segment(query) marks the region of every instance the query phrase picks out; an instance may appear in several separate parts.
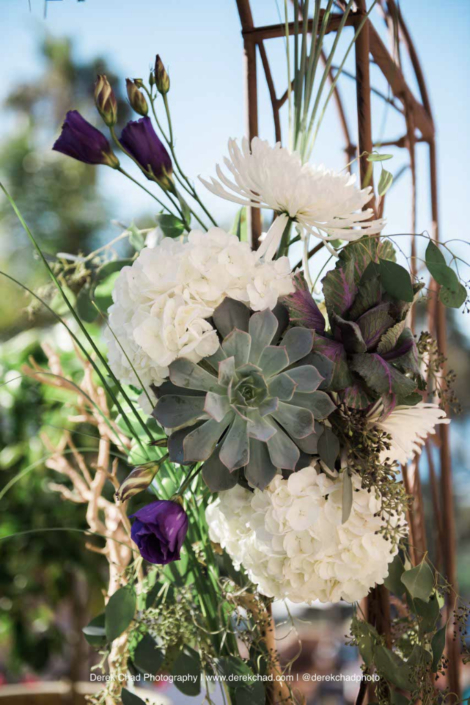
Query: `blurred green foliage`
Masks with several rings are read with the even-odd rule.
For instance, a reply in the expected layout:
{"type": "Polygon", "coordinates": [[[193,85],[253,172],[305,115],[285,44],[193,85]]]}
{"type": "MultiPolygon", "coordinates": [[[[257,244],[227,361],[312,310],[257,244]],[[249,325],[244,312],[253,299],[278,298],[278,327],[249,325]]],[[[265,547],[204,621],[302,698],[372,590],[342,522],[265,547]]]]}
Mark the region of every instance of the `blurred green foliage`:
{"type": "MultiPolygon", "coordinates": [[[[40,385],[21,374],[21,369],[31,355],[40,364],[47,362],[39,341],[45,339],[57,349],[62,348],[66,339],[58,326],[46,331],[34,330],[24,332],[2,346],[0,357],[0,376],[3,381],[0,391],[0,491],[5,493],[1,500],[2,512],[0,537],[28,531],[26,535],[4,539],[1,543],[2,560],[0,564],[0,660],[9,677],[15,679],[30,671],[45,672],[53,666],[66,673],[77,658],[76,649],[80,647],[80,631],[88,616],[102,600],[100,589],[106,585],[107,565],[102,558],[86,549],[83,535],[75,532],[42,531],[46,529],[72,527],[87,529],[84,506],[63,501],[58,494],[49,488],[49,483],[59,479],[52,470],[46,470],[43,460],[48,454],[40,439],[41,434],[46,434],[54,446],[58,443],[64,428],[70,428],[67,417],[70,412],[71,393],[40,385]]],[[[86,456],[93,460],[97,443],[89,434],[92,430],[82,425],[73,434],[75,445],[90,449],[86,456]]],[[[79,375],[80,368],[75,352],[72,348],[60,356],[66,374],[79,375]]]]}
{"type": "MultiPolygon", "coordinates": [[[[107,203],[98,189],[98,170],[52,151],[52,146],[59,133],[60,127],[68,110],[77,108],[89,120],[102,130],[102,126],[93,101],[93,86],[97,73],[106,73],[115,88],[118,99],[120,121],[125,122],[129,116],[129,107],[122,97],[121,84],[100,57],[86,64],[75,61],[72,43],[68,40],[46,37],[41,46],[39,59],[44,63],[44,73],[40,79],[18,85],[6,99],[5,108],[14,118],[14,127],[10,135],[0,146],[0,176],[28,223],[33,226],[35,235],[45,251],[50,253],[88,251],[107,233],[111,216],[107,203]]],[[[6,270],[30,286],[38,281],[37,273],[40,266],[35,264],[28,241],[8,202],[3,197],[0,201],[0,269],[6,270]]],[[[25,320],[18,317],[18,303],[23,301],[21,291],[4,278],[0,278],[0,334],[16,332],[24,328],[25,320]]]]}

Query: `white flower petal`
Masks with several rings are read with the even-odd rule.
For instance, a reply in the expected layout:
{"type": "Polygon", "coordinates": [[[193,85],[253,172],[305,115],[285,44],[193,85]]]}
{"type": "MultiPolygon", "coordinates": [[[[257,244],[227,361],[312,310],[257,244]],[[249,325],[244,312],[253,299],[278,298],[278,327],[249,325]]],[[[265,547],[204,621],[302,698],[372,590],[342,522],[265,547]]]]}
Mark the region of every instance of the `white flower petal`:
{"type": "Polygon", "coordinates": [[[355,187],[356,176],[346,173],[339,173],[301,162],[300,156],[277,144],[273,147],[256,136],[251,143],[251,149],[247,139],[243,138],[240,148],[235,140],[228,140],[229,159],[225,158],[223,162],[234,179],[228,179],[218,164],[216,170],[218,180],[211,178],[211,183],[203,179],[202,183],[213,193],[223,198],[239,204],[272,209],[278,214],[285,213],[314,235],[324,239],[316,230],[326,233],[328,239],[354,240],[365,234],[376,234],[382,230],[384,223],[382,219],[370,220],[373,215],[371,209],[361,210],[373,197],[372,188],[359,189],[355,187]]]}
{"type": "MultiPolygon", "coordinates": [[[[315,467],[310,466],[292,474],[287,481],[278,474],[264,491],[256,490],[252,493],[238,486],[231,490],[219,493],[219,498],[206,509],[206,516],[211,540],[221,544],[227,551],[236,565],[242,565],[261,593],[279,599],[287,598],[297,602],[334,602],[342,600],[353,602],[362,599],[374,585],[383,583],[397,549],[379,533],[384,520],[374,515],[381,507],[370,501],[369,493],[361,488],[361,479],[356,475],[351,475],[354,489],[351,514],[347,522],[341,524],[342,504],[341,482],[331,480],[322,474],[318,474],[315,467]]],[[[404,521],[404,517],[390,517],[396,520],[395,525],[404,521]]]]}

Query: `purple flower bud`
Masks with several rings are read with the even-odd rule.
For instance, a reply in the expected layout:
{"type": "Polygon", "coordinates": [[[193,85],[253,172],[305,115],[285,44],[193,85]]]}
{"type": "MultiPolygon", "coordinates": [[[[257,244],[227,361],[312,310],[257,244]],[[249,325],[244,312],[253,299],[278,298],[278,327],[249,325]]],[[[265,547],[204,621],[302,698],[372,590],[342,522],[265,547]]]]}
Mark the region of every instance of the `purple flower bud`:
{"type": "Polygon", "coordinates": [[[161,60],[159,55],[157,54],[155,64],[155,82],[157,89],[160,94],[164,95],[169,92],[170,86],[170,80],[165,68],[161,60]]]}
{"type": "Polygon", "coordinates": [[[119,161],[113,151],[107,139],[103,134],[84,119],[78,111],[69,111],[63,124],[61,134],[52,149],[87,164],[101,164],[109,166],[115,169],[119,167],[119,161]]]}
{"type": "Polygon", "coordinates": [[[182,506],[178,502],[163,500],[158,500],[142,508],[129,518],[135,518],[131,531],[132,540],[136,543],[143,558],[151,563],[165,565],[180,558],[180,550],[186,536],[188,528],[188,518],[182,506]]]}
{"type": "Polygon", "coordinates": [[[173,190],[174,186],[172,178],[172,163],[169,154],[155,132],[151,121],[149,117],[144,117],[136,121],[130,121],[123,130],[121,136],[120,141],[123,147],[138,163],[144,171],[148,179],[155,180],[166,190],[173,190]]]}
{"type": "Polygon", "coordinates": [[[97,80],[95,83],[94,97],[96,106],[103,120],[107,126],[112,127],[117,124],[117,101],[113,90],[106,76],[104,75],[98,75],[97,80]]]}
{"type": "Polygon", "coordinates": [[[145,97],[143,93],[139,89],[138,91],[137,81],[133,81],[129,79],[126,79],[127,92],[128,96],[129,102],[134,111],[143,116],[147,116],[148,112],[148,105],[145,97]]]}

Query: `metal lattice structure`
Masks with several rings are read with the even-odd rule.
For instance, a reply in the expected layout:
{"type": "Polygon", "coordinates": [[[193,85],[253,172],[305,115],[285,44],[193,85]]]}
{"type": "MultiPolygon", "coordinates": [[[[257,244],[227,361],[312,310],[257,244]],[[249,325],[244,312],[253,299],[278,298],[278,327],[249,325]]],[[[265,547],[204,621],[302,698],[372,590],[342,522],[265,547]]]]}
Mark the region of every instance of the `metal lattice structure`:
{"type": "MultiPolygon", "coordinates": [[[[427,146],[433,239],[439,241],[438,185],[435,127],[425,79],[416,50],[401,12],[395,0],[378,0],[372,17],[367,18],[355,42],[356,115],[348,116],[338,83],[335,88],[334,97],[344,138],[347,161],[374,149],[371,107],[370,61],[375,62],[388,84],[394,107],[402,114],[403,134],[400,138],[380,143],[408,151],[412,185],[411,202],[411,232],[416,232],[416,205],[418,197],[416,175],[416,146],[422,142],[427,146]],[[401,68],[400,53],[402,48],[407,51],[419,92],[418,98],[412,91],[401,68]],[[377,19],[384,21],[393,41],[395,52],[388,49],[374,24],[377,19]],[[347,119],[357,119],[358,145],[352,142],[347,119]]],[[[258,55],[263,71],[272,107],[275,139],[282,142],[280,112],[288,97],[287,87],[282,95],[277,95],[265,43],[271,39],[286,36],[286,24],[255,26],[249,0],[237,0],[244,44],[246,78],[247,132],[250,140],[258,134],[258,55]]],[[[454,512],[453,507],[451,456],[448,425],[439,425],[437,444],[440,462],[439,470],[434,466],[431,444],[426,446],[435,524],[437,528],[436,552],[438,567],[445,575],[453,589],[448,595],[448,617],[452,612],[457,591],[454,512]]],[[[418,458],[402,470],[407,493],[414,495],[414,503],[409,515],[411,555],[417,563],[425,553],[427,545],[419,463],[418,458]]],[[[390,634],[390,609],[388,593],[382,586],[377,586],[367,600],[368,618],[389,642],[390,634]]],[[[446,355],[446,323],[445,308],[438,299],[436,285],[432,280],[427,313],[429,330],[436,340],[441,354],[446,355]]],[[[458,642],[454,640],[452,619],[448,619],[447,637],[448,683],[451,691],[460,699],[458,642]]],[[[357,31],[367,14],[366,0],[356,0],[355,10],[348,15],[345,26],[357,31]]],[[[249,217],[253,247],[257,245],[261,231],[261,214],[259,209],[252,208],[249,217]]],[[[329,17],[326,34],[338,31],[346,2],[336,2],[337,11],[329,17]]],[[[416,275],[416,237],[411,237],[411,272],[416,275]]],[[[366,176],[368,164],[366,155],[359,158],[359,169],[361,180],[366,176]]],[[[314,22],[300,13],[298,32],[302,32],[306,21],[310,33],[314,22]]],[[[375,210],[382,214],[385,202],[383,197],[375,210]]],[[[361,687],[357,703],[362,703],[366,693],[361,687]]],[[[289,27],[289,35],[294,34],[294,22],[289,27]]],[[[322,51],[323,64],[327,57],[322,51]]]]}

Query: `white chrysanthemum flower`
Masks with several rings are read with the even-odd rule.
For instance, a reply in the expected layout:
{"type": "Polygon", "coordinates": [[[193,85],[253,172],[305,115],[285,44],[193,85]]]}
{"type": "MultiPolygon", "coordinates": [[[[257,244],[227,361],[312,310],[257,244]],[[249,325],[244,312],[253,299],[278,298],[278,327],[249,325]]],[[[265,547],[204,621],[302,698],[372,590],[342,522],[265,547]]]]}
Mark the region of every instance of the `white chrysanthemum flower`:
{"type": "Polygon", "coordinates": [[[311,234],[325,241],[337,239],[353,241],[365,234],[375,234],[382,231],[384,220],[369,220],[373,215],[372,209],[361,210],[373,197],[371,186],[360,190],[355,185],[356,177],[348,173],[338,173],[319,166],[303,164],[298,153],[292,153],[278,143],[273,148],[268,142],[256,137],[251,141],[251,150],[248,140],[243,138],[240,149],[236,140],[230,139],[228,145],[230,159],[223,160],[234,180],[225,175],[218,164],[216,168],[218,179],[211,178],[210,182],[200,177],[205,186],[214,194],[242,205],[273,209],[279,215],[275,241],[273,232],[270,245],[277,248],[288,218],[296,221],[298,228],[306,234],[311,234]]]}
{"type": "MultiPolygon", "coordinates": [[[[265,253],[253,252],[248,244],[218,228],[213,228],[206,233],[194,230],[185,239],[156,239],[154,246],[144,248],[131,266],[122,269],[115,283],[112,305],[109,310],[109,328],[105,332],[111,369],[119,380],[145,389],[151,395],[150,384],[160,385],[167,377],[169,364],[178,357],[186,357],[196,362],[215,353],[219,344],[216,332],[208,320],[226,296],[242,301],[255,311],[275,307],[280,296],[293,292],[292,275],[287,257],[271,262],[265,253]]],[[[141,397],[145,412],[151,410],[150,402],[141,397]]]]}
{"type": "Polygon", "coordinates": [[[387,416],[382,420],[374,420],[374,425],[391,436],[391,449],[382,452],[382,460],[388,458],[393,462],[404,464],[413,458],[414,454],[419,454],[428,436],[434,432],[437,425],[450,423],[450,419],[446,418],[445,412],[437,404],[420,402],[414,406],[398,406],[387,416]]]}
{"type": "MultiPolygon", "coordinates": [[[[251,492],[239,486],[219,494],[219,498],[206,509],[210,538],[226,549],[236,566],[242,565],[261,593],[277,599],[287,598],[295,602],[335,602],[342,600],[354,602],[364,598],[374,585],[383,583],[397,549],[380,531],[384,525],[384,519],[378,514],[381,504],[375,495],[362,488],[359,475],[352,474],[353,502],[348,521],[342,524],[342,478],[332,480],[311,466],[292,474],[286,481],[278,474],[264,491],[256,490],[251,492]]],[[[403,535],[404,516],[392,518],[398,535],[403,535]]]]}

